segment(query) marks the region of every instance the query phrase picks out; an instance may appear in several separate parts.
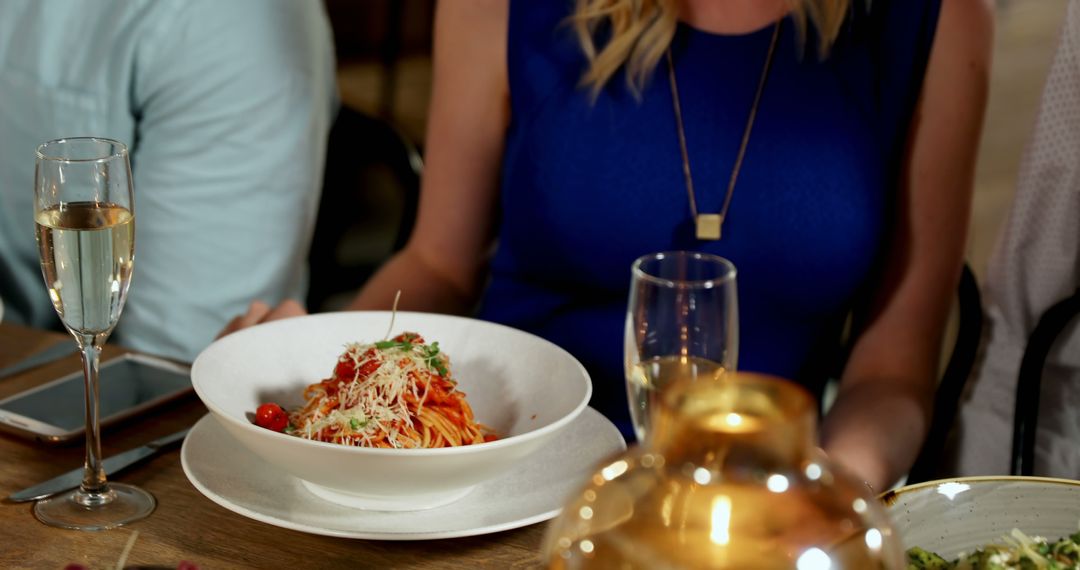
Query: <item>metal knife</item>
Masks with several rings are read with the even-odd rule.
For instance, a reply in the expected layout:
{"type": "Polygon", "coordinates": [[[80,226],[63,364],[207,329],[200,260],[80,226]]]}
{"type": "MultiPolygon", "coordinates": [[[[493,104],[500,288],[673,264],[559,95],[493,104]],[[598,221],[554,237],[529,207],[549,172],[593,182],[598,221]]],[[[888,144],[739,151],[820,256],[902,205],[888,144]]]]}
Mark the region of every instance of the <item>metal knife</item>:
{"type": "Polygon", "coordinates": [[[12,365],[0,369],[0,378],[2,378],[22,372],[67,356],[76,352],[78,349],[75,343],[71,341],[60,341],[47,348],[35,353],[12,365]]]}
{"type": "MultiPolygon", "coordinates": [[[[111,476],[123,469],[154,455],[159,451],[168,446],[183,439],[191,428],[160,438],[142,446],[112,456],[103,460],[103,467],[107,476],[111,476]]],[[[44,482],[11,494],[8,499],[13,502],[24,502],[42,498],[77,487],[82,483],[85,470],[81,467],[44,482]]]]}

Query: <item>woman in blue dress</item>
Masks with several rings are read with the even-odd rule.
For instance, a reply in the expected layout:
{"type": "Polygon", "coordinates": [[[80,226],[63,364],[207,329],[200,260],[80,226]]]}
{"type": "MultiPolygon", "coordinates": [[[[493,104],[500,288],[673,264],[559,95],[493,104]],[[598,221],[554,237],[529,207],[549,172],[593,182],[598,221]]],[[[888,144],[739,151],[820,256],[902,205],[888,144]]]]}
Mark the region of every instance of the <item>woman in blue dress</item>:
{"type": "MultiPolygon", "coordinates": [[[[363,289],[351,308],[387,308],[400,288],[403,309],[468,313],[536,333],[566,348],[583,362],[594,380],[593,405],[623,426],[628,416],[621,357],[631,260],[654,251],[690,249],[723,255],[739,270],[740,368],[793,378],[819,395],[848,316],[855,315],[851,347],[835,402],[823,423],[823,449],[877,489],[895,482],[911,465],[927,429],[944,325],[962,264],[975,155],[986,97],[992,20],[986,0],[638,0],[471,0],[440,2],[436,16],[433,95],[428,125],[426,167],[417,226],[408,244],[363,289]]],[[[254,308],[245,323],[264,317],[266,306],[254,308]]]]}

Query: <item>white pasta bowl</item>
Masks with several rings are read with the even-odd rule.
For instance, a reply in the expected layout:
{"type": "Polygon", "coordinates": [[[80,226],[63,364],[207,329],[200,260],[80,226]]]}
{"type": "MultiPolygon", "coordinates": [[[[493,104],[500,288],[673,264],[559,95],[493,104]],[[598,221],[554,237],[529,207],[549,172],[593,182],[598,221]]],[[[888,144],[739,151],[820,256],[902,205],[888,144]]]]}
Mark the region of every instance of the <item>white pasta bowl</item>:
{"type": "Polygon", "coordinates": [[[320,314],[272,322],[246,329],[217,340],[198,356],[192,367],[193,388],[212,414],[236,440],[272,465],[300,479],[313,494],[338,504],[373,510],[415,510],[445,505],[465,496],[480,483],[515,468],[522,460],[545,445],[558,444],[556,438],[586,407],[591,394],[591,382],[583,366],[566,351],[539,337],[505,326],[466,318],[433,314],[397,312],[391,336],[407,331],[421,334],[428,343],[436,342],[449,357],[451,370],[479,422],[493,429],[500,439],[480,444],[436,449],[375,449],[314,441],[258,427],[250,419],[260,403],[275,402],[288,409],[302,406],[304,387],[328,377],[347,343],[384,340],[391,322],[391,312],[346,312],[320,314]]]}
{"type": "Polygon", "coordinates": [[[883,494],[882,499],[905,548],[920,547],[950,560],[991,543],[1002,544],[1015,528],[1030,537],[1041,536],[1053,542],[1077,532],[1080,524],[1080,481],[1047,478],[994,476],[947,479],[908,486],[883,494]]]}

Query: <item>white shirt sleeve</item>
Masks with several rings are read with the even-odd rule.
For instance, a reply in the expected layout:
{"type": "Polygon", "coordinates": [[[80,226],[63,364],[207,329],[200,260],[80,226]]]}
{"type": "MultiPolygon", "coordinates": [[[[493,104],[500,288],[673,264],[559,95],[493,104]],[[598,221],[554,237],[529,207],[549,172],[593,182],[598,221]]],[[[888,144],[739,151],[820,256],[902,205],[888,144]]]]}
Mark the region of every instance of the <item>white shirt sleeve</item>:
{"type": "Polygon", "coordinates": [[[282,0],[187,0],[175,19],[140,40],[131,97],[137,123],[132,159],[135,182],[136,249],[134,274],[128,302],[115,333],[116,341],[138,350],[191,360],[209,343],[228,320],[257,298],[274,304],[286,298],[302,299],[306,286],[306,258],[319,197],[327,134],[336,105],[333,46],[321,2],[282,0]]]}

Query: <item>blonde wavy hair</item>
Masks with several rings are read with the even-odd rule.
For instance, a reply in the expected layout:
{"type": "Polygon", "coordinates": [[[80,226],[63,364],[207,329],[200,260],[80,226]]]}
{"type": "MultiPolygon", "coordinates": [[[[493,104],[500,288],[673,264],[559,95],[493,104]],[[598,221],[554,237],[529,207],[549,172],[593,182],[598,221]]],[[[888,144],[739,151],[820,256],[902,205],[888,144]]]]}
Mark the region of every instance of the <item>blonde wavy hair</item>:
{"type": "MultiPolygon", "coordinates": [[[[573,27],[590,64],[580,83],[595,97],[620,68],[624,67],[628,86],[635,95],[640,95],[649,77],[664,55],[676,32],[678,20],[678,0],[576,0],[576,9],[569,22],[573,27]],[[606,23],[610,30],[610,37],[602,46],[598,46],[594,37],[598,29],[606,23]]],[[[806,22],[812,22],[820,38],[818,52],[823,58],[838,35],[850,8],[851,0],[788,0],[801,35],[805,36],[806,22]]]]}

